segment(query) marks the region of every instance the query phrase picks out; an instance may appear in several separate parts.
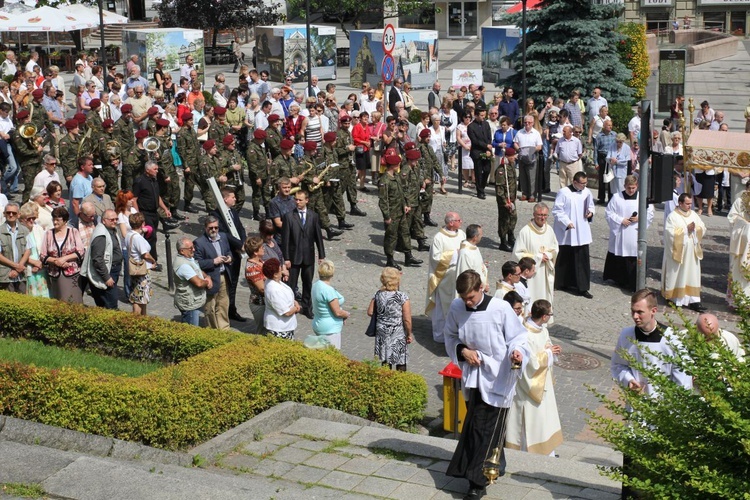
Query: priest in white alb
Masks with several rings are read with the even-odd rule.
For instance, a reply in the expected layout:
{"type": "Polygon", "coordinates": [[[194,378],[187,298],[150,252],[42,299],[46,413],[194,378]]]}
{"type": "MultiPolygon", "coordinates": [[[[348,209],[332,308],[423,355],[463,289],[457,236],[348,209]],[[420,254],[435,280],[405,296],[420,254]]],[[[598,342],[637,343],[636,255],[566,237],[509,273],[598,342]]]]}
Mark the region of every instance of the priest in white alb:
{"type": "Polygon", "coordinates": [[[687,307],[698,312],[705,312],[705,308],[700,304],[701,273],[701,261],[703,257],[701,242],[706,232],[706,228],[699,215],[692,210],[692,196],[686,193],[679,195],[678,206],[670,215],[665,223],[664,234],[665,245],[663,259],[661,292],[663,297],[678,306],[687,307]]]}
{"type": "Polygon", "coordinates": [[[482,226],[476,224],[472,224],[466,227],[466,239],[461,244],[457,254],[456,275],[460,275],[462,272],[470,269],[476,271],[482,279],[483,289],[485,293],[489,291],[488,276],[488,270],[478,247],[483,237],[483,231],[482,226]]]}
{"type": "Polygon", "coordinates": [[[533,303],[531,310],[531,317],[527,318],[524,325],[527,331],[529,348],[531,355],[516,387],[516,392],[509,412],[505,447],[537,454],[554,456],[556,448],[562,443],[563,439],[552,378],[552,372],[555,356],[561,353],[561,346],[552,344],[545,325],[552,316],[552,305],[547,301],[542,299],[533,303]]]}
{"type": "MultiPolygon", "coordinates": [[[[532,305],[536,300],[544,299],[552,304],[554,295],[555,263],[559,249],[558,243],[552,228],[547,223],[550,208],[544,203],[537,203],[533,210],[533,219],[520,230],[513,249],[514,256],[519,261],[524,257],[533,258],[536,263],[536,274],[527,281],[527,285],[532,305]]],[[[553,324],[551,318],[549,324],[553,324]]]]}
{"type": "MultiPolygon", "coordinates": [[[[605,262],[603,274],[603,280],[612,280],[632,293],[636,291],[637,256],[638,248],[638,236],[640,216],[638,212],[639,208],[638,179],[634,176],[630,175],[624,178],[624,191],[614,194],[607,205],[605,216],[610,230],[607,256],[605,262]]],[[[648,228],[653,221],[654,215],[653,205],[648,205],[646,222],[648,228]]]]}
{"type": "Polygon", "coordinates": [[[744,294],[750,297],[750,280],[748,276],[750,272],[750,179],[745,183],[745,189],[735,200],[727,217],[730,227],[730,240],[729,249],[730,269],[727,292],[727,302],[734,307],[733,287],[738,286],[744,294]]]}
{"type": "Polygon", "coordinates": [[[464,231],[460,229],[462,220],[457,212],[448,212],[445,217],[445,226],[435,235],[430,249],[429,270],[425,314],[431,317],[433,333],[433,337],[436,342],[444,342],[444,336],[443,331],[448,310],[452,301],[456,296],[456,254],[461,244],[466,238],[464,231]]]}

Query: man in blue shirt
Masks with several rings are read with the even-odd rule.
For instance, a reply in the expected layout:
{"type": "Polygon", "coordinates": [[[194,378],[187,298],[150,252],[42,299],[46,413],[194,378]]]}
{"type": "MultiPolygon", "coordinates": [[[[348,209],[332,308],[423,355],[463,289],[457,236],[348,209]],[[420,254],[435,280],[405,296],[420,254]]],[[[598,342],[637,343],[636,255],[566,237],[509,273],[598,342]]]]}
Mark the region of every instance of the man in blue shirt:
{"type": "Polygon", "coordinates": [[[76,227],[78,223],[78,214],[80,213],[82,200],[88,196],[93,192],[92,184],[93,178],[91,174],[93,171],[93,160],[89,157],[80,157],[78,161],[79,168],[78,173],[74,176],[70,186],[70,216],[69,225],[76,227]]]}

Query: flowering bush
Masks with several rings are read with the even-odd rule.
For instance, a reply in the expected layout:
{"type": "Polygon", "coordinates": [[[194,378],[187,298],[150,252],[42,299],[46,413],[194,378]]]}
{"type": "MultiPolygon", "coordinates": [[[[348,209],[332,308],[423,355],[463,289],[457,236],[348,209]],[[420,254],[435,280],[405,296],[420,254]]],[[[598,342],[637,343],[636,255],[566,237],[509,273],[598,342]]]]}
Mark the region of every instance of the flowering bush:
{"type": "Polygon", "coordinates": [[[635,92],[633,97],[637,100],[644,98],[646,94],[646,88],[650,74],[650,67],[646,39],[646,29],[645,25],[636,23],[624,23],[619,25],[618,31],[627,38],[621,40],[617,45],[620,60],[632,71],[632,78],[626,83],[635,92]]]}

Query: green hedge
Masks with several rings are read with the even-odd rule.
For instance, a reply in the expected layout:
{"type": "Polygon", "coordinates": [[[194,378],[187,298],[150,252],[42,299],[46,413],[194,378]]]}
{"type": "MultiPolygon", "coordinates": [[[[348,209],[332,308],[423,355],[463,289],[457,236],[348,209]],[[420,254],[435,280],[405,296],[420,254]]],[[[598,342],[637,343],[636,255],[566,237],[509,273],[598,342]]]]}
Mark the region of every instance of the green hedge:
{"type": "Polygon", "coordinates": [[[63,347],[73,347],[112,356],[142,360],[158,360],[177,363],[197,354],[242,337],[240,333],[200,328],[155,317],[139,316],[124,312],[74,305],[50,299],[40,299],[8,292],[0,292],[0,336],[31,339],[63,347]]]}
{"type": "Polygon", "coordinates": [[[336,350],[311,350],[296,342],[192,327],[156,318],[137,317],[129,313],[74,306],[52,300],[37,299],[0,291],[0,335],[41,340],[58,345],[79,347],[98,352],[137,358],[157,358],[180,363],[138,378],[119,377],[98,372],[42,368],[14,363],[0,363],[0,413],[65,428],[119,438],[167,449],[182,449],[205,441],[284,401],[292,401],[332,408],[392,426],[408,426],[422,419],[427,400],[427,388],[424,379],[416,374],[392,371],[349,360],[336,350]]]}
{"type": "Polygon", "coordinates": [[[608,109],[608,114],[613,123],[613,130],[618,133],[623,133],[629,138],[628,123],[633,118],[634,114],[633,108],[630,104],[621,102],[614,102],[609,104],[608,109]]]}
{"type": "Polygon", "coordinates": [[[205,441],[284,401],[292,401],[332,408],[393,426],[409,425],[422,419],[427,399],[427,388],[424,379],[416,374],[390,371],[349,360],[335,350],[318,351],[308,349],[299,343],[264,337],[248,337],[201,354],[174,366],[134,379],[69,369],[53,370],[12,363],[0,363],[0,409],[3,414],[56,426],[128,440],[166,449],[182,449],[205,441]]]}

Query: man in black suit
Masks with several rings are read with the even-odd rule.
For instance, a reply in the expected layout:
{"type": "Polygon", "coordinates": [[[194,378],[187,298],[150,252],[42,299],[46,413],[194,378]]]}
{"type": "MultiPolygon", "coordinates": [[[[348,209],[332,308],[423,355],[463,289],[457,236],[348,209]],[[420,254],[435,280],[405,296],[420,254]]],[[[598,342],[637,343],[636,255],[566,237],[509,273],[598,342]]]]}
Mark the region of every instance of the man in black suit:
{"type": "Polygon", "coordinates": [[[476,182],[477,198],[482,199],[486,198],[485,191],[491,167],[492,149],[492,135],[489,123],[485,120],[486,116],[486,107],[482,105],[477,105],[475,111],[475,120],[468,126],[467,131],[468,136],[471,141],[471,146],[470,155],[474,163],[476,182]]]}
{"type": "Polygon", "coordinates": [[[311,289],[316,262],[315,255],[315,247],[317,247],[319,262],[325,258],[325,251],[318,214],[307,208],[309,194],[305,191],[298,191],[295,195],[296,209],[285,214],[282,218],[282,242],[281,247],[287,269],[289,269],[289,285],[293,290],[297,290],[297,284],[300,273],[302,278],[301,313],[311,319],[313,315],[311,307],[311,289]]]}
{"type": "Polygon", "coordinates": [[[230,266],[233,260],[230,247],[226,233],[220,233],[218,219],[212,215],[208,215],[204,223],[204,234],[194,241],[195,252],[194,257],[199,266],[211,279],[213,285],[207,292],[207,299],[205,307],[205,315],[210,328],[221,329],[230,329],[229,316],[228,317],[229,302],[228,291],[231,285],[230,266]]]}
{"type": "Polygon", "coordinates": [[[230,231],[223,214],[218,209],[211,213],[219,220],[219,230],[221,234],[226,234],[230,246],[232,257],[232,261],[229,270],[231,281],[229,284],[229,318],[239,322],[245,322],[246,318],[242,317],[238,312],[235,304],[237,286],[241,268],[243,246],[247,237],[246,232],[235,206],[236,204],[236,195],[233,189],[228,187],[221,188],[222,197],[229,211],[234,226],[238,232],[239,238],[235,238],[230,231]]]}
{"type": "Polygon", "coordinates": [[[390,112],[393,117],[398,117],[398,111],[396,107],[396,102],[404,101],[403,96],[403,78],[399,77],[393,80],[393,85],[389,93],[388,100],[388,107],[390,112]]]}
{"type": "Polygon", "coordinates": [[[465,96],[466,91],[467,91],[466,87],[462,87],[456,92],[456,97],[453,102],[453,109],[457,114],[460,117],[465,109],[466,105],[469,101],[465,96]]]}

